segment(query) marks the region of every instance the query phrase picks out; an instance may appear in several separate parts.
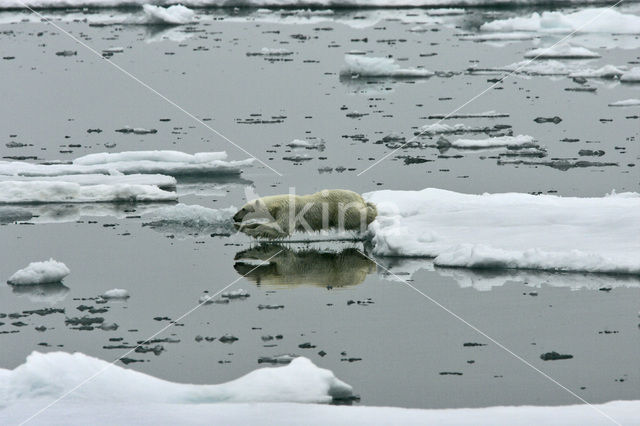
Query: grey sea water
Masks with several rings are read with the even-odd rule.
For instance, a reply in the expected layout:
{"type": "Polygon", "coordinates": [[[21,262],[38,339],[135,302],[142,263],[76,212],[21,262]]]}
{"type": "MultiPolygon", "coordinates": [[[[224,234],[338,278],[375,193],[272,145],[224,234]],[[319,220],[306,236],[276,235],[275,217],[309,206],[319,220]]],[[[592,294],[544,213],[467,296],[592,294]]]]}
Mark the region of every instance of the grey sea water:
{"type": "MultiPolygon", "coordinates": [[[[556,167],[535,164],[503,165],[505,149],[471,151],[404,148],[359,176],[362,171],[393,150],[379,141],[388,136],[410,139],[420,126],[439,121],[427,117],[448,113],[491,86],[506,73],[472,74],[467,69],[502,67],[522,60],[526,50],[559,40],[559,35],[514,42],[476,42],[465,38],[488,20],[531,13],[533,9],[467,10],[460,15],[434,18],[429,10],[339,11],[325,18],[242,10],[203,9],[201,22],[174,28],[134,25],[90,25],[93,19],[130,14],[121,10],[46,12],[66,31],[98,51],[121,46],[124,51],[102,60],[47,23],[23,21],[13,12],[0,13],[0,90],[1,156],[68,161],[91,152],[166,149],[194,152],[226,150],[232,160],[249,156],[110,65],[111,60],[281,173],[282,177],[258,163],[236,179],[179,181],[180,202],[218,208],[243,205],[247,186],[260,195],[342,188],[358,191],[435,187],[467,193],[506,192],[555,193],[566,196],[601,196],[611,191],[638,191],[639,108],[610,108],[608,103],[640,96],[640,86],[609,80],[590,80],[582,84],[563,76],[511,75],[458,113],[500,112],[509,117],[446,120],[446,124],[505,125],[506,131],[535,137],[548,151],[547,157],[520,160],[554,162],[556,167]],[[346,53],[354,49],[373,57],[392,57],[403,67],[423,66],[438,73],[427,79],[352,78],[340,75],[346,53]],[[287,149],[292,139],[324,140],[324,150],[287,149]],[[137,135],[114,132],[126,125],[158,130],[155,134],[137,135]],[[285,56],[252,55],[265,48],[291,51],[285,56]],[[560,116],[559,124],[534,122],[534,118],[560,116]],[[581,164],[589,167],[563,167],[579,160],[611,164],[581,164]],[[605,152],[597,157],[578,155],[586,149],[605,152]],[[587,86],[596,91],[565,90],[587,86]]],[[[358,243],[258,247],[247,238],[219,236],[206,229],[144,226],[155,205],[45,206],[2,207],[0,274],[2,281],[32,261],[56,258],[73,271],[59,286],[23,290],[0,284],[0,358],[0,368],[16,368],[31,351],[77,351],[106,360],[117,360],[129,347],[147,338],[195,306],[206,290],[211,294],[240,278],[232,289],[246,289],[250,298],[203,306],[158,336],[163,352],[131,353],[128,367],[172,381],[212,384],[231,380],[264,365],[257,360],[282,354],[304,355],[354,387],[363,404],[430,408],[572,404],[580,401],[388,273],[386,267],[591,403],[639,398],[639,277],[437,269],[427,260],[377,259],[384,268],[361,256],[358,243]],[[75,329],[64,320],[86,315],[119,325],[116,331],[75,329]],[[99,305],[94,298],[110,288],[128,289],[131,299],[99,305]],[[574,356],[569,360],[543,361],[539,356],[553,351],[574,356]],[[66,311],[43,316],[21,312],[49,307],[62,308],[66,311]],[[275,261],[240,277],[280,249],[275,261]],[[231,343],[219,342],[226,333],[239,339],[231,343]]],[[[580,35],[571,42],[597,51],[603,58],[578,62],[591,69],[607,64],[633,66],[640,61],[640,35],[580,35]]]]}

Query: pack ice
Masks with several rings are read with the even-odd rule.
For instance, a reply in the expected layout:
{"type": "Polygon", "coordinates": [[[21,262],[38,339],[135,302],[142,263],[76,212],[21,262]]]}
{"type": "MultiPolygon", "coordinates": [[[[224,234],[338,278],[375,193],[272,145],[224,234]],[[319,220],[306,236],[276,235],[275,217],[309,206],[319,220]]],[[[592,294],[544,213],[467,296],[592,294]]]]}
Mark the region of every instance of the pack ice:
{"type": "Polygon", "coordinates": [[[430,188],[419,191],[378,191],[364,194],[365,199],[378,205],[378,217],[369,226],[374,254],[381,256],[432,257],[435,265],[474,268],[506,268],[632,274],[640,274],[640,203],[640,193],[611,194],[600,198],[583,198],[515,193],[470,195],[430,188]]]}
{"type": "Polygon", "coordinates": [[[178,198],[175,192],[176,180],[173,176],[194,175],[202,176],[235,175],[242,173],[242,167],[251,165],[253,159],[238,161],[226,161],[227,156],[226,152],[208,152],[189,154],[177,151],[130,151],[117,153],[96,153],[77,158],[71,163],[38,164],[16,161],[0,161],[0,203],[76,203],[122,201],[173,201],[178,198]]]}

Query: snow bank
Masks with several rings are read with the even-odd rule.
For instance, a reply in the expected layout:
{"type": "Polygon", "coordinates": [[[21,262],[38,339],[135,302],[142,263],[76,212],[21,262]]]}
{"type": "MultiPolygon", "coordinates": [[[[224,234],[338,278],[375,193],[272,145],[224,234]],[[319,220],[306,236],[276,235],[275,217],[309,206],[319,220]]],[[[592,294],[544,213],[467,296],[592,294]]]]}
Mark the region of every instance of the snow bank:
{"type": "Polygon", "coordinates": [[[364,195],[367,200],[376,203],[379,215],[369,228],[375,255],[386,256],[433,257],[435,265],[475,268],[507,268],[633,274],[640,274],[640,240],[634,236],[640,235],[640,194],[634,193],[615,194],[599,198],[581,198],[513,193],[472,195],[430,188],[420,191],[376,191],[364,195]]]}
{"type": "Polygon", "coordinates": [[[620,81],[625,82],[627,82],[640,83],[640,67],[635,67],[630,70],[626,72],[620,77],[620,81]]]}
{"type": "Polygon", "coordinates": [[[76,159],[70,164],[32,164],[34,163],[0,161],[0,175],[32,176],[53,176],[83,174],[161,174],[173,176],[188,175],[202,175],[241,174],[241,167],[252,165],[253,159],[238,161],[225,161],[227,157],[226,152],[210,152],[191,154],[175,151],[130,151],[117,153],[102,153],[90,154],[76,159]]]}
{"type": "Polygon", "coordinates": [[[483,24],[480,29],[484,31],[497,31],[501,32],[524,31],[551,33],[569,33],[575,31],[583,33],[598,33],[635,34],[640,33],[640,17],[632,14],[625,14],[611,8],[588,8],[570,13],[565,13],[557,11],[540,13],[534,12],[530,17],[517,17],[495,21],[483,24]]]}
{"type": "Polygon", "coordinates": [[[274,402],[329,403],[334,398],[347,398],[353,395],[351,386],[337,379],[331,371],[319,368],[306,358],[296,358],[286,367],[257,369],[242,377],[227,383],[215,385],[198,385],[169,382],[149,375],[117,366],[81,353],[50,352],[46,353],[33,352],[27,358],[25,363],[12,370],[0,369],[0,405],[9,406],[16,403],[36,399],[43,403],[60,397],[88,378],[99,372],[93,379],[84,383],[80,392],[71,392],[64,401],[111,403],[125,403],[134,406],[143,403],[184,404],[189,405],[224,402],[274,402]]]}
{"type": "Polygon", "coordinates": [[[51,258],[47,261],[37,262],[32,262],[26,267],[17,271],[9,278],[7,282],[12,285],[33,285],[53,283],[57,283],[61,282],[63,278],[70,274],[70,270],[63,262],[58,262],[51,258]]]}
{"type": "Polygon", "coordinates": [[[195,13],[191,9],[179,4],[170,6],[166,8],[149,4],[144,4],[143,9],[145,16],[144,23],[152,24],[177,25],[187,24],[194,21],[195,13]]]}
{"type": "Polygon", "coordinates": [[[373,57],[368,57],[357,55],[345,55],[346,66],[341,73],[343,75],[363,77],[384,77],[407,78],[411,78],[432,77],[434,73],[424,69],[412,68],[404,69],[391,58],[373,57]]]}
{"type": "Polygon", "coordinates": [[[609,107],[625,107],[636,106],[640,106],[640,99],[627,99],[625,100],[618,101],[611,103],[608,104],[609,107]]]}
{"type": "Polygon", "coordinates": [[[39,203],[83,203],[106,202],[126,202],[173,201],[177,200],[177,193],[165,191],[155,186],[147,185],[124,184],[106,185],[81,185],[77,183],[33,180],[34,181],[6,181],[0,182],[0,204],[39,203]]]}
{"type": "Polygon", "coordinates": [[[538,146],[533,137],[526,135],[518,135],[516,136],[509,136],[495,137],[483,139],[458,139],[451,142],[449,146],[459,148],[474,149],[478,149],[496,147],[521,148],[538,146]]]}
{"type": "Polygon", "coordinates": [[[600,58],[599,54],[591,51],[583,47],[578,47],[572,46],[566,43],[561,43],[547,48],[539,48],[528,51],[524,56],[527,58],[537,58],[544,59],[553,58],[576,59],[585,59],[600,58]]]}

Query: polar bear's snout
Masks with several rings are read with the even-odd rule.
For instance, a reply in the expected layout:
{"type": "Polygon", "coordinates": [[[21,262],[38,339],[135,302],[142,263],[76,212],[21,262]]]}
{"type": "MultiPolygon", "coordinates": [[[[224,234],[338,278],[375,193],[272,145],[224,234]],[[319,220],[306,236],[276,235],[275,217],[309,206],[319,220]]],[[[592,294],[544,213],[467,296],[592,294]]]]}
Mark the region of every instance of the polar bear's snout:
{"type": "Polygon", "coordinates": [[[236,227],[239,227],[240,224],[248,212],[246,208],[242,208],[235,213],[233,217],[233,220],[236,227]]]}

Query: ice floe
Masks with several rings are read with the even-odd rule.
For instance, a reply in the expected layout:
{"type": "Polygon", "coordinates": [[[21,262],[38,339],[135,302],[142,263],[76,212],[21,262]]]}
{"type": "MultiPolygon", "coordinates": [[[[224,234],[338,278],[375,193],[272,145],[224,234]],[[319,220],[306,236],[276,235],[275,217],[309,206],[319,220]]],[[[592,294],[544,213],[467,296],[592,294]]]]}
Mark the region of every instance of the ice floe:
{"type": "Polygon", "coordinates": [[[630,70],[623,73],[621,77],[620,76],[620,81],[624,82],[633,83],[640,83],[640,67],[635,67],[630,70]]]}
{"type": "Polygon", "coordinates": [[[17,271],[8,279],[8,283],[15,286],[28,285],[34,285],[56,283],[61,282],[63,278],[70,274],[70,270],[66,265],[51,258],[47,261],[33,262],[26,267],[17,271]]]}
{"type": "Polygon", "coordinates": [[[576,78],[580,77],[585,78],[593,78],[614,79],[618,78],[625,73],[625,69],[621,68],[611,65],[606,65],[597,69],[584,69],[570,73],[568,77],[576,78]]]}
{"type": "Polygon", "coordinates": [[[143,10],[146,16],[142,22],[150,24],[179,25],[186,24],[193,22],[195,17],[195,12],[192,10],[180,4],[167,7],[158,6],[150,4],[143,4],[143,10]]]}
{"type": "Polygon", "coordinates": [[[346,66],[341,72],[342,75],[356,77],[383,77],[406,78],[419,78],[430,77],[435,74],[428,70],[420,68],[403,68],[390,58],[376,57],[368,57],[357,55],[345,55],[346,66]]]}
{"type": "Polygon", "coordinates": [[[170,232],[175,234],[184,235],[196,233],[204,233],[222,235],[229,235],[236,232],[233,225],[232,216],[238,210],[233,206],[222,209],[213,209],[197,205],[188,205],[180,203],[174,206],[169,206],[154,210],[146,216],[144,225],[162,232],[170,232]]]}
{"type": "Polygon", "coordinates": [[[0,161],[0,175],[32,176],[54,176],[78,174],[161,174],[174,176],[187,175],[219,175],[240,174],[243,167],[249,166],[253,163],[253,159],[237,161],[226,161],[227,156],[226,152],[208,152],[189,154],[177,151],[126,151],[118,153],[96,153],[77,158],[71,163],[39,164],[20,162],[0,161]]]}
{"type": "Polygon", "coordinates": [[[629,99],[613,102],[608,104],[609,107],[623,107],[640,106],[640,99],[636,99],[632,98],[633,99],[629,99]]]}
{"type": "Polygon", "coordinates": [[[149,185],[156,186],[162,189],[171,190],[175,189],[177,181],[174,177],[160,174],[138,174],[124,175],[116,174],[112,175],[106,174],[73,174],[71,175],[39,176],[35,177],[22,175],[0,175],[0,182],[11,181],[32,181],[34,180],[46,182],[68,182],[75,183],[82,186],[95,185],[149,185]]]}
{"type": "Polygon", "coordinates": [[[292,141],[285,145],[291,148],[300,148],[311,149],[324,150],[325,146],[324,141],[311,141],[305,140],[295,139],[292,141]]]}
{"type": "Polygon", "coordinates": [[[587,59],[598,58],[602,56],[583,47],[572,46],[567,43],[561,43],[549,47],[533,49],[525,53],[525,58],[546,59],[551,58],[574,59],[587,59]]]}
{"type": "Polygon", "coordinates": [[[573,32],[588,33],[599,33],[636,34],[640,33],[640,16],[620,12],[612,8],[588,8],[569,13],[558,11],[540,13],[536,12],[527,17],[516,17],[489,22],[482,25],[480,30],[487,31],[497,31],[501,32],[524,31],[550,33],[569,33],[573,32]]]}
{"type": "Polygon", "coordinates": [[[287,366],[276,368],[261,368],[230,382],[216,385],[198,385],[169,382],[146,374],[116,366],[102,360],[80,353],[51,352],[47,353],[32,352],[27,358],[26,362],[12,370],[0,369],[0,393],[3,397],[0,406],[8,407],[19,401],[38,400],[54,400],[64,395],[66,400],[78,402],[94,400],[103,403],[122,403],[133,404],[148,403],[171,404],[195,404],[226,402],[277,402],[328,403],[335,399],[347,399],[353,395],[351,386],[337,379],[331,371],[319,368],[306,358],[296,358],[287,366]],[[82,382],[82,392],[67,393],[82,382]],[[89,376],[93,380],[85,381],[89,376]]]}
{"type": "Polygon", "coordinates": [[[537,147],[537,144],[532,136],[526,135],[518,135],[516,136],[509,136],[495,137],[483,139],[457,139],[446,144],[448,146],[457,148],[478,149],[496,147],[523,148],[537,147]]]}
{"type": "Polygon", "coordinates": [[[0,204],[50,203],[84,203],[107,202],[139,202],[162,201],[177,201],[177,193],[163,190],[156,186],[131,184],[97,185],[82,185],[72,182],[63,182],[33,180],[29,181],[0,181],[0,204]]]}
{"type": "Polygon", "coordinates": [[[125,289],[119,289],[115,288],[105,292],[105,293],[100,296],[104,299],[128,299],[130,296],[129,292],[125,289]]]}
{"type": "Polygon", "coordinates": [[[378,218],[369,226],[374,254],[385,256],[433,257],[435,265],[475,268],[507,268],[633,274],[640,274],[640,240],[634,237],[640,234],[640,193],[613,194],[599,198],[582,198],[514,193],[471,195],[429,188],[421,191],[379,191],[365,194],[365,198],[378,206],[378,218]]]}

